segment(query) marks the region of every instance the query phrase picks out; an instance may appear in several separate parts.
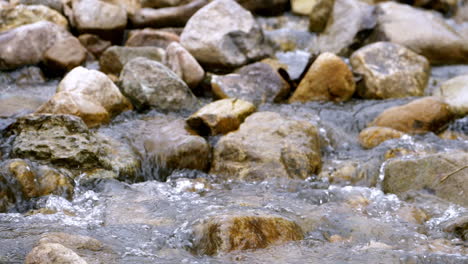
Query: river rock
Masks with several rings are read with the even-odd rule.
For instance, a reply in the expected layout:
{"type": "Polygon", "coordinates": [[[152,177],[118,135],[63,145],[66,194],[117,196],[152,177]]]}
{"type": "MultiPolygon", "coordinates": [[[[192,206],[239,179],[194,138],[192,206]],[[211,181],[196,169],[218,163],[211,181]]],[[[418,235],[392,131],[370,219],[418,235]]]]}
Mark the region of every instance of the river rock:
{"type": "Polygon", "coordinates": [[[31,252],[27,255],[25,260],[25,264],[55,263],[56,264],[87,264],[87,262],[72,250],[60,244],[56,243],[45,243],[33,248],[31,252]]]}
{"type": "Polygon", "coordinates": [[[378,24],[371,38],[373,40],[389,41],[395,43],[400,44],[427,58],[433,64],[464,63],[468,63],[468,42],[444,21],[442,16],[433,12],[417,9],[407,5],[391,2],[387,2],[378,5],[378,24]]]}
{"type": "Polygon", "coordinates": [[[434,194],[451,202],[457,203],[463,206],[468,206],[468,201],[465,196],[468,191],[468,169],[466,164],[468,164],[468,153],[464,152],[449,152],[445,153],[433,154],[409,159],[407,158],[400,158],[389,160],[385,167],[385,177],[382,185],[384,192],[399,194],[412,190],[423,190],[421,189],[431,190],[434,194]]]}
{"type": "Polygon", "coordinates": [[[465,241],[468,241],[468,214],[465,213],[465,214],[454,218],[444,222],[441,225],[443,231],[450,233],[454,233],[465,241]]]}
{"type": "Polygon", "coordinates": [[[133,15],[140,9],[141,9],[141,5],[140,0],[104,0],[105,2],[113,4],[119,6],[125,10],[126,10],[127,14],[127,17],[129,17],[133,15]]]}
{"type": "Polygon", "coordinates": [[[81,67],[77,67],[67,74],[59,84],[56,95],[47,102],[36,111],[38,113],[63,114],[69,114],[79,116],[90,128],[110,121],[110,118],[124,111],[132,109],[132,105],[121,93],[118,87],[104,74],[95,70],[91,70],[81,67]]]}
{"type": "Polygon", "coordinates": [[[188,1],[184,0],[141,0],[141,3],[142,7],[156,8],[160,8],[176,6],[183,4],[184,3],[188,1]]]}
{"type": "Polygon", "coordinates": [[[451,79],[443,83],[439,89],[435,91],[434,95],[439,97],[443,99],[449,105],[453,112],[460,116],[464,116],[468,114],[468,75],[463,75],[451,79]]]}
{"type": "Polygon", "coordinates": [[[262,15],[266,15],[270,16],[275,15],[279,15],[285,11],[289,8],[289,1],[287,0],[235,0],[246,9],[254,13],[262,15]]]}
{"type": "Polygon", "coordinates": [[[18,5],[16,6],[11,6],[0,9],[0,21],[2,22],[0,25],[0,32],[7,31],[18,27],[24,25],[30,24],[41,21],[46,20],[61,26],[66,29],[68,28],[68,22],[66,18],[57,11],[45,6],[39,5],[18,5]]]}
{"type": "Polygon", "coordinates": [[[40,5],[48,7],[57,11],[60,13],[62,13],[63,9],[63,4],[61,0],[14,0],[10,0],[10,3],[26,5],[40,5]]]}
{"type": "Polygon", "coordinates": [[[83,46],[69,39],[76,39],[62,27],[47,21],[41,21],[35,23],[21,26],[6,32],[0,35],[0,70],[4,70],[13,69],[24,65],[37,64],[44,61],[48,52],[47,60],[53,62],[63,62],[58,65],[65,66],[67,69],[75,67],[85,60],[86,56],[83,46]],[[64,46],[70,42],[74,42],[74,45],[68,47],[68,53],[61,52],[64,46]],[[60,57],[72,54],[73,58],[60,57]],[[80,60],[79,54],[84,55],[80,60]],[[62,65],[64,62],[67,65],[62,65]]]}
{"type": "Polygon", "coordinates": [[[83,46],[87,49],[87,51],[94,55],[97,58],[99,58],[103,52],[111,46],[111,42],[99,38],[99,36],[91,34],[83,34],[78,37],[78,39],[83,46]]]}
{"type": "Polygon", "coordinates": [[[405,134],[397,130],[391,128],[385,127],[369,127],[360,132],[359,137],[359,142],[363,148],[370,149],[375,147],[386,141],[391,139],[400,138],[405,135],[405,134]]]}
{"type": "Polygon", "coordinates": [[[312,47],[312,52],[331,52],[338,55],[347,56],[362,45],[365,39],[374,28],[376,24],[376,18],[374,14],[375,7],[358,0],[335,0],[333,11],[324,30],[318,37],[312,47]]]}
{"type": "Polygon", "coordinates": [[[288,119],[276,113],[268,112],[257,112],[246,118],[238,130],[221,137],[214,149],[214,156],[210,173],[229,178],[242,179],[260,181],[268,178],[277,177],[299,179],[304,179],[321,170],[321,158],[318,133],[316,128],[308,122],[288,119]]]}
{"type": "Polygon", "coordinates": [[[238,67],[248,63],[250,61],[260,59],[268,54],[268,50],[265,44],[263,33],[252,14],[233,0],[215,0],[201,9],[191,17],[183,31],[181,37],[181,44],[202,64],[215,67],[238,67]]]}
{"type": "Polygon", "coordinates": [[[187,22],[199,9],[208,4],[209,0],[193,0],[186,4],[174,7],[158,8],[159,9],[147,8],[141,8],[133,15],[129,17],[133,25],[137,27],[152,27],[156,28],[169,27],[181,27],[185,26],[187,22]]]}
{"type": "Polygon", "coordinates": [[[196,88],[200,82],[204,79],[205,73],[204,69],[200,65],[194,57],[182,46],[178,42],[173,42],[167,47],[166,51],[165,64],[175,73],[192,89],[196,88]]]}
{"type": "Polygon", "coordinates": [[[236,98],[248,101],[258,105],[269,102],[280,102],[287,96],[290,90],[290,86],[274,68],[267,64],[260,62],[248,65],[241,68],[234,73],[222,76],[216,75],[212,77],[211,82],[213,93],[219,98],[236,98]]]}
{"type": "Polygon", "coordinates": [[[99,65],[100,63],[100,70],[105,73],[112,74],[119,76],[119,75],[126,64],[133,59],[140,57],[161,62],[163,61],[165,56],[165,52],[163,49],[155,47],[130,47],[112,46],[105,51],[100,58],[99,65]]]}
{"type": "Polygon", "coordinates": [[[179,36],[173,33],[161,30],[159,30],[148,28],[141,30],[134,30],[130,31],[128,39],[124,45],[133,47],[150,46],[158,47],[164,49],[166,49],[168,45],[174,42],[179,42],[180,40],[179,36]]]}
{"type": "Polygon", "coordinates": [[[369,99],[380,99],[395,98],[413,96],[422,96],[427,85],[430,73],[430,65],[426,58],[417,54],[401,45],[388,42],[378,42],[366,46],[358,50],[352,54],[350,61],[354,71],[363,77],[361,85],[358,86],[358,93],[361,97],[369,99]]]}
{"type": "Polygon", "coordinates": [[[85,62],[87,54],[87,50],[83,47],[78,39],[74,37],[66,37],[68,38],[61,39],[55,42],[44,54],[44,63],[50,72],[51,71],[63,72],[69,71],[85,62]]]}
{"type": "Polygon", "coordinates": [[[187,124],[201,135],[205,136],[210,135],[224,134],[236,130],[244,120],[248,116],[253,113],[256,109],[254,105],[248,102],[241,100],[232,98],[230,99],[225,99],[216,101],[205,106],[190,116],[187,120],[187,124]]]}
{"type": "Polygon", "coordinates": [[[265,248],[272,245],[277,245],[291,241],[302,240],[304,236],[302,229],[294,222],[285,218],[279,216],[262,213],[256,214],[241,214],[229,214],[213,216],[200,221],[193,226],[193,245],[192,250],[199,255],[215,255],[219,253],[225,253],[237,250],[252,250],[265,248]]]}
{"type": "Polygon", "coordinates": [[[161,63],[148,59],[139,57],[132,60],[126,64],[120,76],[121,87],[123,91],[133,102],[135,107],[139,109],[147,107],[154,107],[161,110],[175,111],[185,109],[193,109],[198,101],[189,88],[177,75],[161,63]]]}
{"type": "Polygon", "coordinates": [[[139,166],[139,160],[133,152],[127,147],[116,141],[102,135],[90,131],[82,120],[78,117],[70,115],[59,115],[41,114],[39,115],[31,115],[20,118],[8,128],[7,135],[14,135],[14,139],[12,142],[12,150],[10,156],[13,158],[25,158],[42,163],[51,164],[56,167],[63,167],[72,170],[78,170],[78,173],[88,170],[92,170],[100,168],[114,172],[117,176],[124,177],[134,175],[139,166]]]}
{"type": "Polygon", "coordinates": [[[316,0],[314,1],[309,1],[313,3],[313,5],[309,14],[309,30],[313,32],[323,32],[333,11],[334,3],[335,5],[335,0],[316,0]]]}
{"type": "Polygon", "coordinates": [[[468,22],[468,2],[466,1],[464,1],[464,2],[458,9],[455,15],[455,20],[459,23],[468,22]]]}
{"type": "Polygon", "coordinates": [[[436,133],[442,131],[453,120],[454,114],[449,110],[449,105],[434,97],[426,97],[412,101],[407,104],[390,108],[386,110],[374,119],[369,126],[379,126],[392,128],[405,133],[416,134],[431,132],[436,133]]]}
{"type": "Polygon", "coordinates": [[[303,102],[319,100],[342,102],[350,99],[354,93],[356,88],[352,72],[344,61],[336,55],[327,52],[320,55],[312,65],[289,100],[290,103],[295,102],[303,102]]]}
{"type": "Polygon", "coordinates": [[[127,13],[125,9],[117,5],[98,0],[77,0],[72,2],[72,16],[68,18],[73,21],[73,23],[80,33],[88,33],[95,34],[107,40],[119,40],[123,37],[120,36],[127,24],[127,13]]]}

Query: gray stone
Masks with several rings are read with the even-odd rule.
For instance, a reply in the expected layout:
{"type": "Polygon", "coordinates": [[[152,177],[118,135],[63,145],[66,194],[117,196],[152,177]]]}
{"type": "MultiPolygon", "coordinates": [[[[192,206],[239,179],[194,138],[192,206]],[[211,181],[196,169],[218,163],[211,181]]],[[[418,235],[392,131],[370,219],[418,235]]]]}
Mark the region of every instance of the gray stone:
{"type": "Polygon", "coordinates": [[[162,110],[176,111],[184,109],[193,109],[197,103],[197,99],[190,90],[188,86],[173,72],[161,63],[141,57],[132,60],[126,64],[120,76],[121,87],[123,91],[133,102],[135,107],[139,109],[146,107],[153,107],[162,110]]]}
{"type": "Polygon", "coordinates": [[[119,76],[126,63],[137,57],[142,57],[160,62],[163,61],[166,54],[164,50],[160,48],[154,47],[130,47],[112,46],[105,51],[101,56],[99,62],[100,66],[100,70],[105,73],[112,74],[119,76]]]}
{"type": "Polygon", "coordinates": [[[411,96],[422,96],[427,85],[430,73],[430,66],[427,59],[400,45],[389,42],[378,42],[366,46],[354,52],[350,59],[351,64],[355,73],[361,74],[363,79],[358,87],[358,93],[361,97],[369,99],[380,99],[395,98],[411,96]]]}
{"type": "Polygon", "coordinates": [[[28,5],[41,5],[46,6],[55,10],[61,13],[62,13],[63,9],[63,4],[61,0],[21,0],[17,1],[19,4],[28,5]]]}
{"type": "Polygon", "coordinates": [[[310,1],[314,3],[313,4],[311,11],[309,14],[309,30],[313,32],[322,32],[325,28],[332,13],[334,7],[335,1],[336,0],[316,0],[314,1],[310,1]]]}
{"type": "Polygon", "coordinates": [[[173,42],[167,47],[166,52],[165,64],[174,72],[192,89],[196,88],[203,79],[205,75],[205,71],[199,64],[195,58],[183,47],[179,43],[173,42]]]}

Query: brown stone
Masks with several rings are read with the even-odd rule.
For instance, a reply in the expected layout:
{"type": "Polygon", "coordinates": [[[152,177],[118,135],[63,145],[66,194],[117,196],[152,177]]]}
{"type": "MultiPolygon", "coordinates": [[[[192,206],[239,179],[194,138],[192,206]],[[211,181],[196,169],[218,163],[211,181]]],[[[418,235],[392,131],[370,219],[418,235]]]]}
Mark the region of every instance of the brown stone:
{"type": "Polygon", "coordinates": [[[49,70],[60,70],[60,69],[64,70],[69,71],[85,62],[86,58],[86,50],[81,44],[79,40],[74,37],[69,37],[64,39],[60,39],[53,44],[44,54],[44,62],[49,70]]]}
{"type": "Polygon", "coordinates": [[[97,58],[99,58],[104,51],[111,46],[111,42],[109,41],[103,40],[96,35],[88,34],[83,34],[78,37],[79,40],[84,47],[97,58]]]}
{"type": "Polygon", "coordinates": [[[37,246],[38,247],[33,248],[31,252],[27,255],[25,260],[25,264],[39,264],[44,263],[67,264],[86,264],[88,263],[72,250],[60,244],[56,243],[45,243],[37,246]]]}
{"type": "Polygon", "coordinates": [[[450,110],[447,104],[433,97],[423,97],[425,98],[418,99],[402,106],[393,107],[386,110],[371,122],[369,126],[379,126],[392,128],[406,133],[415,134],[434,132],[436,133],[444,129],[453,119],[454,115],[450,110]]]}
{"type": "Polygon", "coordinates": [[[166,55],[165,62],[168,67],[174,72],[192,89],[196,88],[203,79],[205,75],[205,71],[204,70],[193,56],[183,47],[177,43],[171,43],[166,50],[166,55]]]}
{"type": "Polygon", "coordinates": [[[310,12],[309,13],[309,30],[313,32],[321,32],[324,30],[333,11],[334,3],[335,5],[335,0],[315,0],[313,1],[309,1],[313,3],[313,5],[310,12]]]}
{"type": "Polygon", "coordinates": [[[385,127],[371,127],[364,129],[359,135],[359,141],[362,147],[369,149],[373,148],[388,140],[402,137],[405,134],[397,130],[391,128],[385,127]]]}
{"type": "Polygon", "coordinates": [[[161,30],[154,29],[150,28],[148,28],[141,30],[134,30],[130,31],[128,40],[126,41],[125,45],[135,47],[148,46],[152,46],[161,48],[166,49],[169,44],[173,42],[179,42],[180,40],[179,36],[173,33],[161,30]]]}
{"type": "Polygon", "coordinates": [[[295,102],[303,102],[319,100],[332,101],[339,102],[349,100],[355,92],[355,84],[352,73],[344,61],[337,56],[331,53],[322,53],[312,65],[289,100],[290,103],[295,102]]]}

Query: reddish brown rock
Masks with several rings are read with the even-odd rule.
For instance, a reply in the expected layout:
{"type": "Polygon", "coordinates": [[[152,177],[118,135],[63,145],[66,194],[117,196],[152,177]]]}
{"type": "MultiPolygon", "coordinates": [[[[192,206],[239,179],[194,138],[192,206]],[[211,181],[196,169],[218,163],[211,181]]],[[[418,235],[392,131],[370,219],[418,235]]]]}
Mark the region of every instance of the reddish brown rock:
{"type": "Polygon", "coordinates": [[[401,136],[405,135],[405,134],[397,130],[391,128],[385,127],[371,127],[364,129],[359,135],[359,141],[362,147],[366,148],[367,149],[373,148],[377,146],[387,140],[403,137],[401,136]]]}

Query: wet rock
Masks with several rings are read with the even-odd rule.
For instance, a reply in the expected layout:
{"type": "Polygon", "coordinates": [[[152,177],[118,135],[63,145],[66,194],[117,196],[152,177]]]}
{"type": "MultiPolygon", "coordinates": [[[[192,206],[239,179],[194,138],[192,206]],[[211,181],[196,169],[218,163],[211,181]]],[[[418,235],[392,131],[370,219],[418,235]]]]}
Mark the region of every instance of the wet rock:
{"type": "Polygon", "coordinates": [[[443,222],[441,226],[442,226],[443,231],[450,233],[454,233],[465,241],[468,241],[468,214],[463,215],[447,221],[443,222]]]}
{"type": "Polygon", "coordinates": [[[273,215],[263,214],[231,214],[214,216],[203,220],[193,226],[193,246],[192,250],[197,254],[202,255],[215,255],[219,253],[224,253],[237,250],[252,250],[265,248],[272,245],[276,245],[291,241],[302,240],[304,235],[300,227],[294,222],[282,217],[273,215]]]}
{"type": "Polygon", "coordinates": [[[132,24],[137,27],[152,27],[156,28],[169,27],[183,27],[187,22],[199,9],[208,4],[209,0],[193,0],[186,4],[174,7],[169,7],[156,9],[150,8],[142,8],[137,11],[134,15],[130,17],[132,24]]]}
{"type": "Polygon", "coordinates": [[[50,8],[62,13],[63,8],[63,4],[62,1],[58,0],[16,0],[14,1],[10,1],[11,3],[27,5],[42,5],[50,8]]]}
{"type": "Polygon", "coordinates": [[[203,79],[205,75],[205,71],[199,64],[195,58],[182,46],[174,41],[167,47],[166,52],[165,64],[175,73],[192,89],[196,88],[203,79]]]}
{"type": "Polygon", "coordinates": [[[288,74],[289,78],[294,81],[299,81],[307,69],[311,60],[311,54],[307,52],[298,50],[297,51],[287,52],[279,52],[275,54],[279,62],[287,66],[285,70],[288,74]]]}
{"type": "Polygon", "coordinates": [[[78,62],[75,56],[71,59],[60,57],[69,54],[81,54],[84,48],[78,44],[68,47],[68,53],[60,52],[67,43],[74,37],[62,27],[50,22],[45,21],[41,21],[33,24],[23,25],[0,35],[0,70],[4,70],[13,69],[25,65],[36,64],[45,60],[46,53],[49,53],[48,59],[52,61],[62,61],[67,62],[66,68],[71,68],[79,65],[72,65],[78,62]]]}
{"type": "Polygon", "coordinates": [[[69,71],[85,62],[87,53],[87,51],[81,44],[79,40],[74,37],[69,37],[56,41],[44,54],[44,63],[49,70],[50,71],[69,71]]]}
{"type": "Polygon", "coordinates": [[[185,0],[143,0],[141,1],[142,7],[156,8],[160,8],[176,6],[180,5],[188,1],[185,0]]]}
{"type": "Polygon", "coordinates": [[[332,14],[323,32],[318,37],[312,47],[312,51],[321,52],[331,52],[340,55],[347,56],[362,45],[363,42],[368,35],[374,28],[376,24],[376,19],[374,13],[374,7],[358,0],[336,0],[334,5],[332,14]]]}
{"type": "Polygon", "coordinates": [[[319,171],[321,166],[321,158],[318,134],[316,128],[308,122],[287,119],[276,113],[268,112],[261,112],[253,114],[247,118],[237,131],[232,132],[221,138],[215,147],[212,168],[210,173],[230,178],[252,180],[263,180],[267,178],[278,177],[298,179],[304,179],[319,171]]]}
{"type": "Polygon", "coordinates": [[[78,117],[70,115],[51,115],[44,114],[40,115],[31,115],[20,118],[8,128],[7,134],[15,136],[12,145],[12,150],[10,156],[13,158],[24,158],[36,161],[42,163],[51,164],[57,167],[62,167],[77,171],[79,172],[99,168],[114,171],[119,176],[124,177],[133,175],[139,167],[139,160],[129,148],[111,139],[90,131],[82,120],[78,117]]]}
{"type": "Polygon", "coordinates": [[[274,68],[267,64],[260,62],[248,65],[241,68],[234,73],[222,76],[213,76],[211,80],[211,84],[213,92],[218,98],[236,98],[248,101],[258,105],[268,102],[280,102],[287,96],[290,90],[290,86],[274,68]]]}
{"type": "Polygon", "coordinates": [[[41,84],[46,82],[46,79],[40,67],[34,66],[24,66],[26,67],[19,68],[13,71],[4,72],[0,74],[0,83],[5,84],[15,84],[19,85],[30,84],[41,84]]]}
{"type": "Polygon", "coordinates": [[[385,168],[385,177],[382,185],[384,192],[399,194],[412,190],[420,190],[424,189],[429,190],[437,196],[458,204],[464,206],[468,206],[468,201],[465,196],[468,191],[468,169],[466,165],[468,162],[468,154],[464,152],[448,152],[423,156],[410,159],[406,158],[400,158],[389,160],[385,168]]]}
{"type": "Polygon", "coordinates": [[[18,27],[24,25],[30,24],[44,20],[49,21],[63,27],[64,29],[68,29],[68,23],[66,18],[58,12],[45,6],[39,5],[18,5],[16,6],[11,6],[0,9],[0,21],[2,22],[0,26],[0,32],[4,32],[18,27]]]}
{"type": "Polygon", "coordinates": [[[354,52],[350,59],[351,64],[355,72],[363,76],[362,84],[358,87],[358,93],[361,97],[371,99],[378,99],[395,98],[411,96],[422,96],[427,85],[430,73],[430,66],[427,59],[400,45],[388,42],[380,42],[368,45],[354,52]]]}
{"type": "Polygon", "coordinates": [[[393,107],[386,110],[374,119],[369,126],[378,126],[392,128],[405,133],[416,134],[431,132],[436,133],[446,128],[449,122],[453,120],[454,116],[447,104],[434,97],[427,97],[415,100],[405,105],[393,107]]]}
{"type": "Polygon", "coordinates": [[[139,0],[105,0],[105,2],[113,4],[119,6],[125,10],[126,10],[127,14],[127,17],[129,17],[133,15],[140,9],[141,9],[141,4],[139,0]]]}
{"type": "Polygon", "coordinates": [[[129,33],[129,37],[125,44],[127,46],[135,47],[150,46],[158,47],[164,49],[166,49],[169,44],[173,42],[179,42],[180,40],[179,36],[173,33],[161,30],[151,29],[152,28],[148,28],[141,30],[133,30],[129,33]]]}
{"type": "Polygon", "coordinates": [[[130,47],[112,46],[105,51],[100,58],[99,65],[100,63],[100,70],[105,73],[119,75],[126,64],[134,58],[141,57],[161,62],[164,60],[165,54],[164,50],[160,48],[154,47],[130,47]]]}
{"type": "Polygon", "coordinates": [[[161,110],[175,111],[185,109],[193,109],[197,103],[197,99],[190,90],[188,86],[173,72],[161,63],[141,57],[132,60],[126,64],[120,76],[121,87],[123,91],[133,102],[136,108],[141,109],[147,107],[154,107],[161,110]]]}
{"type": "Polygon", "coordinates": [[[247,116],[253,113],[256,109],[254,105],[245,101],[237,99],[225,99],[216,101],[205,106],[192,115],[187,120],[187,124],[201,135],[209,135],[224,134],[237,129],[247,116]]]}
{"type": "Polygon", "coordinates": [[[67,74],[62,81],[58,84],[57,94],[37,110],[37,113],[68,114],[79,116],[90,128],[108,122],[110,118],[124,111],[132,109],[132,105],[121,93],[118,87],[104,74],[95,70],[89,70],[82,67],[77,67],[67,74]]]}
{"type": "Polygon", "coordinates": [[[442,16],[433,12],[425,11],[413,8],[407,5],[399,4],[392,2],[378,4],[378,24],[375,31],[371,37],[372,40],[388,41],[403,45],[417,53],[424,56],[433,64],[464,63],[468,62],[468,44],[460,35],[443,20],[442,16]]]}
{"type": "Polygon", "coordinates": [[[72,2],[72,14],[69,18],[80,33],[88,33],[95,34],[106,40],[119,40],[123,37],[120,36],[127,24],[127,13],[125,9],[119,6],[98,0],[77,0],[72,2]]]}
{"type": "Polygon", "coordinates": [[[60,244],[56,243],[45,243],[41,244],[34,248],[32,250],[26,257],[25,264],[55,263],[58,264],[71,264],[69,263],[78,264],[87,264],[87,262],[72,250],[60,244]]]}
{"type": "Polygon", "coordinates": [[[279,15],[283,12],[287,10],[289,7],[289,1],[287,0],[235,0],[246,9],[254,13],[262,15],[279,15]]]}
{"type": "Polygon", "coordinates": [[[315,1],[311,1],[313,5],[309,14],[309,30],[313,32],[322,32],[325,28],[332,13],[335,2],[335,0],[317,0],[315,1]]]}
{"type": "Polygon", "coordinates": [[[450,107],[453,112],[460,116],[464,116],[468,114],[468,75],[462,75],[449,80],[443,83],[439,89],[435,91],[434,95],[443,99],[450,107]]]}
{"type": "Polygon", "coordinates": [[[250,61],[260,59],[268,54],[268,50],[265,44],[263,34],[261,29],[250,12],[244,9],[237,3],[233,0],[215,0],[198,11],[188,22],[181,36],[181,44],[202,64],[214,67],[238,67],[248,63],[250,61]]]}
{"type": "Polygon", "coordinates": [[[75,250],[79,249],[84,250],[98,251],[103,249],[104,246],[103,243],[98,240],[91,237],[79,235],[68,234],[68,233],[53,232],[51,233],[47,233],[41,237],[41,239],[36,244],[56,243],[60,244],[68,248],[75,250]]]}
{"type": "Polygon", "coordinates": [[[28,96],[11,96],[9,97],[0,98],[0,117],[3,118],[11,117],[17,115],[27,114],[33,112],[45,102],[39,98],[28,96]]]}
{"type": "Polygon", "coordinates": [[[310,68],[289,100],[290,103],[295,102],[304,102],[317,100],[334,101],[339,102],[349,100],[355,92],[355,84],[352,73],[346,63],[337,56],[331,53],[323,53],[318,57],[310,68]]]}
{"type": "Polygon", "coordinates": [[[109,41],[103,40],[96,35],[90,34],[83,34],[78,37],[78,39],[83,46],[92,54],[97,58],[99,58],[103,52],[111,46],[111,42],[109,41]]]}
{"type": "Polygon", "coordinates": [[[379,145],[385,141],[392,139],[400,138],[405,135],[405,134],[397,130],[391,128],[385,127],[370,127],[363,130],[359,135],[359,141],[362,147],[368,149],[374,148],[379,145]]]}

